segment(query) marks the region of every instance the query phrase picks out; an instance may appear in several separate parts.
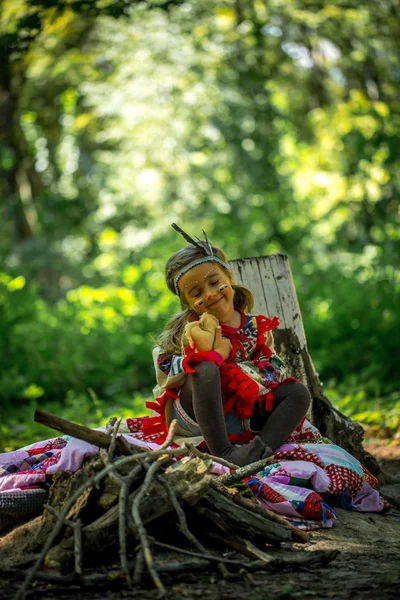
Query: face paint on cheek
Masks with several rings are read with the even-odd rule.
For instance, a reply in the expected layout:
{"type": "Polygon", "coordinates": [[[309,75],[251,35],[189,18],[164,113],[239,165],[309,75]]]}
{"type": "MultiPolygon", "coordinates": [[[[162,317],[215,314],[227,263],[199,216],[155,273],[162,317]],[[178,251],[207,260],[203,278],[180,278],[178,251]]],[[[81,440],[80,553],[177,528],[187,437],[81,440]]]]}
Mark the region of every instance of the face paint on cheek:
{"type": "Polygon", "coordinates": [[[193,306],[195,307],[193,308],[198,308],[200,306],[205,302],[203,301],[205,300],[201,299],[197,301],[196,301],[193,306]]]}
{"type": "Polygon", "coordinates": [[[228,287],[228,284],[223,284],[219,287],[219,291],[222,291],[228,287]]]}

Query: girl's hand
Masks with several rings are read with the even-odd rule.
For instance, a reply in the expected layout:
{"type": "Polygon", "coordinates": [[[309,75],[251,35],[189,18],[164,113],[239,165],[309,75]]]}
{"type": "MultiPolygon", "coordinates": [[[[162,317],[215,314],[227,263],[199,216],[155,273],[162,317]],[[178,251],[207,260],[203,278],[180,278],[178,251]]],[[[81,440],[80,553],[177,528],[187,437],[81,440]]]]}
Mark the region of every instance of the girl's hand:
{"type": "Polygon", "coordinates": [[[199,326],[198,320],[193,322],[190,322],[185,325],[182,338],[182,349],[183,349],[188,345],[192,348],[195,346],[194,341],[192,336],[192,332],[193,328],[198,328],[199,326]]]}
{"type": "Polygon", "coordinates": [[[231,341],[227,338],[222,338],[222,331],[220,326],[218,326],[216,334],[215,342],[213,350],[219,353],[223,358],[225,362],[228,359],[231,353],[232,349],[232,345],[231,341]]]}

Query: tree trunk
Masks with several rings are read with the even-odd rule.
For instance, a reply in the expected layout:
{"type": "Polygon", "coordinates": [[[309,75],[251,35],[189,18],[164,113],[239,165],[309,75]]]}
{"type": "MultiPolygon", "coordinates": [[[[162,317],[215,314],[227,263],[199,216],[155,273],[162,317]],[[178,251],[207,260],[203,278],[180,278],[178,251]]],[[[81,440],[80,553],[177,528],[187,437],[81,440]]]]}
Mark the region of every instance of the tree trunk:
{"type": "Polygon", "coordinates": [[[364,433],[362,426],[336,410],[327,399],[307,348],[306,338],[296,292],[287,256],[283,255],[272,255],[258,258],[238,259],[229,263],[236,282],[252,290],[255,300],[253,314],[263,314],[270,317],[279,316],[281,322],[274,334],[275,344],[277,352],[285,361],[288,374],[303,381],[311,393],[312,401],[309,417],[311,422],[320,430],[321,434],[347,450],[363,463],[374,475],[380,472],[376,459],[363,450],[362,442],[364,433]]]}
{"type": "MultiPolygon", "coordinates": [[[[22,174],[22,158],[19,145],[17,140],[16,131],[18,127],[18,99],[13,82],[12,66],[7,55],[2,56],[4,60],[0,72],[0,104],[1,142],[11,154],[12,160],[12,166],[6,171],[4,179],[5,184],[4,195],[11,207],[10,213],[14,215],[15,225],[15,235],[17,242],[23,242],[32,237],[32,223],[30,217],[33,210],[33,206],[28,198],[26,200],[29,204],[30,212],[24,204],[24,196],[21,192],[19,181],[22,174]]],[[[20,78],[20,86],[23,76],[21,68],[17,76],[20,78]]]]}

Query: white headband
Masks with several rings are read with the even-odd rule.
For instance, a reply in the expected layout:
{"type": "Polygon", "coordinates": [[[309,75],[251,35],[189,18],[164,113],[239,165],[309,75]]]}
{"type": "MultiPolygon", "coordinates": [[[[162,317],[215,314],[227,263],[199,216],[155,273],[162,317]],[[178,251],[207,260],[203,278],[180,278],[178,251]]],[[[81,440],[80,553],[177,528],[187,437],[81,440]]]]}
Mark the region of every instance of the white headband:
{"type": "Polygon", "coordinates": [[[177,274],[174,279],[174,286],[176,294],[179,298],[180,294],[178,284],[179,280],[181,276],[194,267],[200,264],[207,262],[216,262],[229,271],[229,268],[227,264],[216,256],[205,256],[205,257],[197,259],[193,261],[181,269],[177,274]]]}

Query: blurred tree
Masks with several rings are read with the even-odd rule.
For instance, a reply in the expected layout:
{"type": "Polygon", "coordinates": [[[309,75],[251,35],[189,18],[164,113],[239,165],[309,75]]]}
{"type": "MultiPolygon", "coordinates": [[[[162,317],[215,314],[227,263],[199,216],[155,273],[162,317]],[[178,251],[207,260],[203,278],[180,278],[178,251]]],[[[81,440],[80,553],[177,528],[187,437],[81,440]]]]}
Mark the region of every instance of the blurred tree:
{"type": "Polygon", "coordinates": [[[64,2],[4,0],[0,41],[5,67],[2,73],[0,159],[5,176],[1,183],[0,254],[7,276],[3,291],[8,359],[1,367],[8,386],[7,399],[21,396],[34,383],[50,397],[90,385],[100,392],[142,389],[151,383],[151,367],[144,367],[150,344],[148,333],[155,333],[178,303],[165,292],[160,274],[164,260],[181,245],[168,225],[175,220],[195,230],[202,228],[233,257],[284,251],[291,259],[312,354],[323,376],[346,382],[352,374],[369,394],[380,395],[399,388],[392,330],[399,326],[399,175],[398,162],[400,105],[397,92],[400,75],[397,46],[400,32],[398,8],[392,1],[356,3],[352,0],[336,5],[323,1],[199,0],[195,2],[64,2]],[[133,289],[132,312],[119,319],[119,293],[128,297],[133,289]],[[46,359],[56,353],[65,366],[64,375],[48,369],[46,359]],[[100,373],[105,356],[92,357],[98,345],[109,347],[109,366],[100,373]],[[23,365],[43,337],[42,348],[29,373],[23,365]],[[20,275],[26,278],[26,287],[9,289],[20,275]],[[53,343],[56,338],[68,340],[62,353],[53,343]],[[26,308],[14,313],[17,296],[26,308]],[[39,283],[41,302],[31,282],[39,283]],[[38,323],[36,331],[28,325],[32,319],[38,323]],[[116,339],[127,349],[121,354],[116,339]],[[75,359],[70,349],[79,346],[75,359]],[[39,313],[27,310],[31,303],[39,313]]]}

